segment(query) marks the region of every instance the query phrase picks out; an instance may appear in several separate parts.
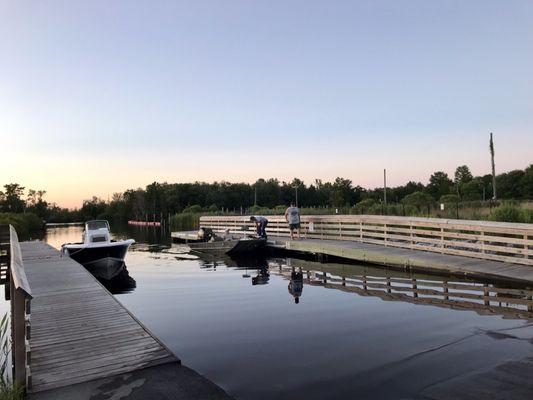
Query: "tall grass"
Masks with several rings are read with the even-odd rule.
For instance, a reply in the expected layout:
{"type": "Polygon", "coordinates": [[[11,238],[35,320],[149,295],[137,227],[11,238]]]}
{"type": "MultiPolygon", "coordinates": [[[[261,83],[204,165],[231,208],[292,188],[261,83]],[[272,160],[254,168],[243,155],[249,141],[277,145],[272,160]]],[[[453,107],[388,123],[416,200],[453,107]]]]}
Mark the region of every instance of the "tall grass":
{"type": "Polygon", "coordinates": [[[22,385],[18,383],[13,383],[8,372],[9,360],[9,356],[11,352],[10,324],[9,321],[8,312],[0,319],[0,400],[22,400],[24,391],[22,385]]]}
{"type": "Polygon", "coordinates": [[[199,228],[199,222],[200,216],[205,215],[201,213],[192,213],[186,212],[188,213],[182,213],[171,216],[170,221],[170,226],[172,230],[184,231],[187,230],[195,230],[199,228]]]}

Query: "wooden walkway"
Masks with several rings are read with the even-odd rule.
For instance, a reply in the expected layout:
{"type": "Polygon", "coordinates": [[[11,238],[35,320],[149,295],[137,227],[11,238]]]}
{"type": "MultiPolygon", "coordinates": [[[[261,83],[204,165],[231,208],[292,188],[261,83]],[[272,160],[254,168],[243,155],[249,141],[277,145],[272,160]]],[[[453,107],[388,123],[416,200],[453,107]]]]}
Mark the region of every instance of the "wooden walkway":
{"type": "Polygon", "coordinates": [[[31,352],[31,384],[27,391],[33,393],[133,371],[146,367],[180,361],[138,321],[82,266],[68,258],[61,257],[59,251],[42,242],[24,242],[20,244],[25,271],[33,296],[31,303],[31,337],[29,341],[31,352]]]}
{"type": "Polygon", "coordinates": [[[269,237],[269,247],[303,252],[330,255],[358,261],[393,267],[408,268],[415,270],[448,274],[467,275],[483,278],[504,280],[525,283],[533,283],[533,268],[529,266],[490,260],[485,260],[463,256],[391,247],[381,245],[339,240],[305,239],[293,240],[283,237],[269,237]]]}

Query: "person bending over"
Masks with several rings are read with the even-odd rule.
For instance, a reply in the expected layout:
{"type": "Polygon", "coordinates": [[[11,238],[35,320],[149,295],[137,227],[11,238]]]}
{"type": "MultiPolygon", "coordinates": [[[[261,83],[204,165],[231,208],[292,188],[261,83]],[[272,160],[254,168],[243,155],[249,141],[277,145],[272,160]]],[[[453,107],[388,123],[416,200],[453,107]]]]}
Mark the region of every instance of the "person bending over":
{"type": "Polygon", "coordinates": [[[268,221],[265,217],[261,216],[250,216],[250,221],[254,222],[256,229],[258,237],[259,236],[263,238],[267,238],[266,229],[267,223],[268,225],[268,221]]]}

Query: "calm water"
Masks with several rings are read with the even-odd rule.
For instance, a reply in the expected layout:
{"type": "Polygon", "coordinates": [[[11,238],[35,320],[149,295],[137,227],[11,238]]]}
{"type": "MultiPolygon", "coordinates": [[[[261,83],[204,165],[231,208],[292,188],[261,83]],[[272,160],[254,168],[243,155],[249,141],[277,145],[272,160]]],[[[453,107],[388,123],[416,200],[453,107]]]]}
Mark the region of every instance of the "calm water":
{"type": "MultiPolygon", "coordinates": [[[[308,261],[280,258],[237,260],[220,258],[200,259],[188,254],[186,246],[171,244],[168,239],[151,230],[136,230],[115,235],[135,237],[138,242],[130,251],[126,260],[129,277],[112,289],[120,301],[189,366],[216,383],[238,399],[271,399],[422,398],[431,393],[445,393],[450,380],[476,373],[501,363],[533,356],[533,330],[529,326],[527,306],[492,302],[489,306],[476,297],[482,293],[484,283],[387,271],[377,268],[337,264],[320,264],[308,261]],[[451,302],[436,293],[445,280],[457,284],[467,284],[469,289],[449,289],[450,294],[457,292],[466,293],[468,297],[451,302]],[[304,281],[298,305],[293,294],[301,278],[293,280],[293,293],[288,290],[293,266],[296,273],[301,267],[304,281]],[[426,288],[426,292],[413,293],[413,277],[418,288],[426,288]]],[[[80,240],[81,227],[49,229],[46,240],[53,245],[80,240]]]]}

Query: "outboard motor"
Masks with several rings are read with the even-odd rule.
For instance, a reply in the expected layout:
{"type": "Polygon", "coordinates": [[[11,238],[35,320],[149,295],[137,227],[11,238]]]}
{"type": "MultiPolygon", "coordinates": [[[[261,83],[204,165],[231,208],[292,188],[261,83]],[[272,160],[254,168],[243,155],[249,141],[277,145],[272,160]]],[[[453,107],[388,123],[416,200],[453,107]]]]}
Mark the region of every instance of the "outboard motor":
{"type": "Polygon", "coordinates": [[[212,229],[210,228],[200,228],[198,236],[205,242],[209,242],[214,236],[214,233],[212,229]]]}

